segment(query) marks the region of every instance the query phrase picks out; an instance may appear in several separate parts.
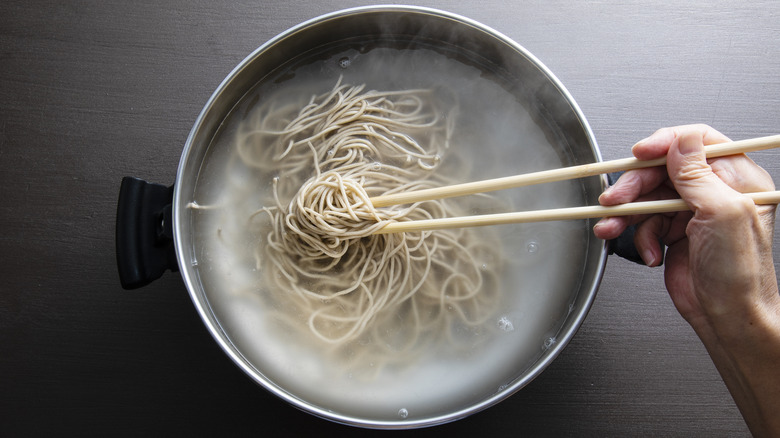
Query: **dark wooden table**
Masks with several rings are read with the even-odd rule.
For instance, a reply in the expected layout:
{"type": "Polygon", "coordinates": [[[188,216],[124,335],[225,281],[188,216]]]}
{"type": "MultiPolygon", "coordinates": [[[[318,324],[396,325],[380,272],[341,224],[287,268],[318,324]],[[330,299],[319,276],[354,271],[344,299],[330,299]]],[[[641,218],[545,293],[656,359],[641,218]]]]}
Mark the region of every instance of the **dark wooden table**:
{"type": "MultiPolygon", "coordinates": [[[[5,0],[0,4],[0,353],[0,436],[121,435],[362,435],[367,432],[334,424],[292,409],[252,383],[219,349],[198,318],[179,275],[170,273],[144,289],[124,292],[119,285],[114,256],[114,222],[119,180],[127,174],[166,184],[172,183],[182,146],[201,107],[226,74],[253,49],[294,24],[330,11],[360,5],[353,1],[222,2],[205,1],[5,0]]],[[[460,1],[423,2],[478,20],[508,35],[535,54],[564,82],[589,119],[606,160],[627,156],[632,143],[662,126],[696,122],[709,123],[735,139],[780,133],[780,4],[774,1],[661,2],[460,1]]],[[[612,258],[591,314],[563,354],[534,382],[500,405],[456,423],[407,434],[505,436],[745,436],[749,432],[700,342],[674,309],[664,289],[662,272],[612,258]]],[[[774,151],[751,155],[780,181],[780,156],[774,151]]]]}

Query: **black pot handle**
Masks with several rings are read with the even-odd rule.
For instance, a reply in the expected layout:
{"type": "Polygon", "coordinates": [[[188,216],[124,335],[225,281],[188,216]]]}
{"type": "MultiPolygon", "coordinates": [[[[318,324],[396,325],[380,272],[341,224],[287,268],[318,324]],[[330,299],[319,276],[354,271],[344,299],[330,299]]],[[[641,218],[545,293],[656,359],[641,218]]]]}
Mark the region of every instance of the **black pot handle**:
{"type": "Polygon", "coordinates": [[[117,209],[116,228],[116,255],[121,285],[125,289],[134,289],[142,287],[159,278],[168,269],[178,271],[173,237],[172,214],[173,187],[152,183],[133,177],[124,177],[121,183],[117,209]]]}
{"type": "MultiPolygon", "coordinates": [[[[635,245],[634,240],[636,229],[636,225],[631,225],[621,235],[614,239],[610,240],[608,246],[609,254],[615,254],[630,261],[640,264],[645,265],[645,263],[641,257],[635,245]]],[[[623,172],[609,173],[608,178],[610,186],[614,184],[623,172]]],[[[663,252],[662,257],[660,264],[663,264],[663,252]]],[[[662,249],[664,246],[662,243],[662,249]]]]}

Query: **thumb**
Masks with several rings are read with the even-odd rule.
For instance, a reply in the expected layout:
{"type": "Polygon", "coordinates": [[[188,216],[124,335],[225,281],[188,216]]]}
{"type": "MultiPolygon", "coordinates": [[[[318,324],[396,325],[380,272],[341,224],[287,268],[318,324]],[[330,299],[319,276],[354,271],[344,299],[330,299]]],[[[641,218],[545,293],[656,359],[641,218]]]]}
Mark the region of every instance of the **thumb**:
{"type": "Polygon", "coordinates": [[[739,194],[732,189],[715,174],[708,163],[704,149],[703,134],[699,132],[684,132],[675,138],[670,147],[667,157],[667,169],[671,180],[676,190],[693,211],[710,210],[715,213],[719,205],[739,194]]]}

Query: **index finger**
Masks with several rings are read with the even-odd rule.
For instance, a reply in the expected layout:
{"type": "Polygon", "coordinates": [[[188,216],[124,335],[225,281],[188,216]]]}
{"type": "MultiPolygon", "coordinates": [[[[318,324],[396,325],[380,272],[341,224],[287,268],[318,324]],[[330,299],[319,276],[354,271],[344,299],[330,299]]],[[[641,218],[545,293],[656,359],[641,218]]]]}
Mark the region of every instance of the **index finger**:
{"type": "Polygon", "coordinates": [[[632,148],[632,152],[635,157],[640,160],[648,160],[660,158],[666,156],[673,141],[678,137],[686,133],[699,133],[702,137],[704,145],[718,144],[731,141],[728,137],[707,125],[703,124],[693,124],[689,125],[682,125],[673,127],[661,128],[648,137],[636,143],[632,148]]]}

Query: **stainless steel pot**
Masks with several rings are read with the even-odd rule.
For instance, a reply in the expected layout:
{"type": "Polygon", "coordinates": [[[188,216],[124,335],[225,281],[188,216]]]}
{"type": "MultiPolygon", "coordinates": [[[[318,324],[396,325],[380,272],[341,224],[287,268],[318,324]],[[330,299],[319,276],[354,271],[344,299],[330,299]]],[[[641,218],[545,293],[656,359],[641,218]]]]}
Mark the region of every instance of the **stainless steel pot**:
{"type": "MultiPolygon", "coordinates": [[[[544,65],[526,50],[500,33],[472,20],[442,11],[409,6],[379,6],[350,9],[321,16],[290,29],[260,47],[233,70],[210,98],[197,119],[184,147],[174,187],[167,187],[126,177],[121,187],[117,221],[117,253],[120,275],[124,288],[140,287],[160,276],[167,269],[180,271],[193,301],[207,328],[228,356],[256,382],[285,401],[312,414],[341,423],[372,428],[408,428],[429,426],[459,419],[498,403],[526,385],[547,367],[572,338],[585,317],[595,297],[608,253],[608,245],[586,232],[581,242],[571,242],[572,251],[580,254],[581,265],[560,267],[575,272],[576,277],[561,316],[539,347],[532,360],[511,364],[501,384],[478,391],[465,402],[432,407],[421,413],[396,405],[387,406],[388,415],[375,415],[348,405],[330,406],[327,401],[308,396],[306,389],[291,388],[253,359],[256,353],[247,351],[246,341],[237,340],[225,327],[230,326],[230,312],[220,312],[212,290],[201,279],[199,270],[209,263],[200,253],[198,238],[192,230],[193,212],[186,207],[193,199],[201,171],[208,162],[213,141],[225,120],[249,91],[259,83],[302,59],[326,59],[333,47],[357,44],[366,52],[378,41],[405,49],[423,46],[483,71],[482,77],[498,77],[506,92],[526,107],[539,125],[543,125],[546,135],[564,164],[578,164],[599,161],[600,155],[593,134],[579,108],[564,87],[544,65]]],[[[580,204],[594,204],[607,182],[604,177],[592,177],[577,182],[580,204]]],[[[589,230],[593,223],[585,223],[584,229],[589,230]]],[[[382,393],[376,396],[381,406],[382,393]]]]}

